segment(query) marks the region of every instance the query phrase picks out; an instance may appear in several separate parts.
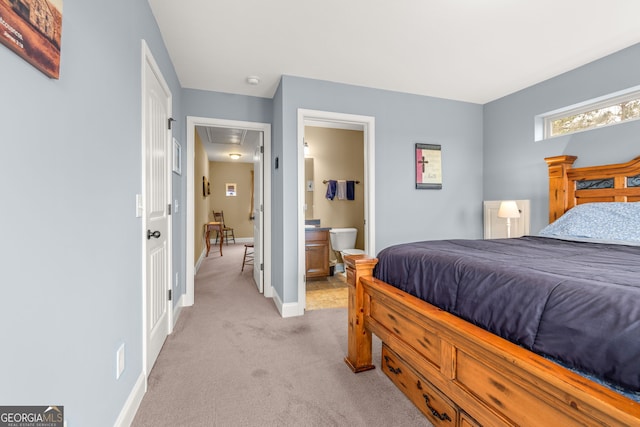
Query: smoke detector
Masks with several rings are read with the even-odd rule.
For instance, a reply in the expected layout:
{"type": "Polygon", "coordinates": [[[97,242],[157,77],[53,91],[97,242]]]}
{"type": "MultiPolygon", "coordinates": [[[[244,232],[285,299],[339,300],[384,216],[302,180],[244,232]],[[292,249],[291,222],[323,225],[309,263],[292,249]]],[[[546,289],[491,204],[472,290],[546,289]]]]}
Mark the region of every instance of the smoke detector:
{"type": "Polygon", "coordinates": [[[249,76],[246,78],[246,82],[250,85],[257,86],[260,82],[260,78],[256,76],[249,76]]]}

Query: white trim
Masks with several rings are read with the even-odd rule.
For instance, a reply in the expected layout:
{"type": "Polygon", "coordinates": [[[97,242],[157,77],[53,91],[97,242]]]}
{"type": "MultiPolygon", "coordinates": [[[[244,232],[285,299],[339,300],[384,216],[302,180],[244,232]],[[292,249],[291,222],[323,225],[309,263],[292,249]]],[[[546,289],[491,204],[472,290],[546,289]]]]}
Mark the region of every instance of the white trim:
{"type": "Polygon", "coordinates": [[[184,302],[184,294],[180,296],[180,297],[176,304],[174,306],[173,312],[173,316],[172,329],[174,328],[182,311],[183,306],[184,302]]]}
{"type": "Polygon", "coordinates": [[[283,309],[283,304],[279,294],[276,292],[274,292],[272,298],[273,302],[281,316],[284,317],[282,307],[283,309]]]}
{"type": "Polygon", "coordinates": [[[340,122],[329,121],[317,119],[313,120],[309,119],[305,121],[305,125],[308,126],[336,129],[349,130],[362,131],[364,126],[360,123],[340,122]]]}
{"type": "Polygon", "coordinates": [[[127,427],[131,425],[138,410],[145,394],[146,384],[146,379],[144,373],[141,373],[135,383],[119,415],[114,424],[114,427],[127,427]]]}
{"type": "MultiPolygon", "coordinates": [[[[194,305],[194,282],[196,270],[194,260],[194,246],[195,220],[193,211],[195,199],[194,178],[195,154],[195,126],[204,126],[225,127],[259,131],[263,132],[264,159],[263,164],[264,179],[263,184],[263,192],[264,204],[263,208],[264,222],[263,233],[264,297],[273,297],[273,289],[271,283],[271,164],[271,123],[265,123],[230,120],[203,117],[187,116],[187,169],[183,175],[187,180],[187,200],[185,213],[187,222],[186,233],[186,293],[184,299],[184,305],[194,305]]],[[[201,256],[197,264],[198,269],[202,259],[201,256]]]]}
{"type": "MultiPolygon", "coordinates": [[[[253,243],[255,238],[251,237],[237,237],[239,238],[235,238],[235,244],[253,243]]],[[[212,246],[215,246],[215,239],[211,239],[210,242],[212,246]]],[[[223,243],[223,248],[226,246],[234,245],[234,243],[229,243],[231,244],[223,243]]]]}
{"type": "Polygon", "coordinates": [[[278,311],[283,318],[300,316],[300,307],[298,302],[290,303],[283,303],[279,295],[275,291],[273,294],[273,301],[278,311]]]}
{"type": "MultiPolygon", "coordinates": [[[[199,257],[197,262],[195,264],[193,271],[194,271],[193,276],[194,278],[197,273],[198,272],[200,267],[206,256],[206,249],[204,249],[201,253],[199,257]]],[[[186,298],[186,293],[183,300],[183,304],[186,306],[187,305],[191,305],[193,304],[188,304],[184,301],[186,298]]]]}
{"type": "MultiPolygon", "coordinates": [[[[364,230],[365,252],[370,255],[375,255],[375,117],[304,109],[298,109],[297,150],[297,164],[298,200],[304,200],[305,191],[304,168],[304,126],[312,124],[316,126],[320,123],[325,127],[356,130],[362,130],[364,134],[364,184],[365,188],[364,213],[365,225],[364,230]]],[[[306,284],[304,280],[305,264],[304,238],[305,234],[305,220],[304,205],[301,201],[298,205],[298,290],[297,315],[303,315],[306,304],[306,284]]]]}

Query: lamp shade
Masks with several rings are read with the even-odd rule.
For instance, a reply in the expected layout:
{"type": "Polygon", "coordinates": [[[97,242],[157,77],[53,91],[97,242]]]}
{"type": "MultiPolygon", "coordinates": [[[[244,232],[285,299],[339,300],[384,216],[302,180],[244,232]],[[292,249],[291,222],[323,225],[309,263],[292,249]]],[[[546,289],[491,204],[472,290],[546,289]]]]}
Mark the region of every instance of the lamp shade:
{"type": "Polygon", "coordinates": [[[229,157],[234,160],[240,159],[241,155],[240,153],[232,153],[228,155],[230,156],[229,157]]]}
{"type": "Polygon", "coordinates": [[[515,201],[502,201],[500,204],[497,216],[501,218],[520,218],[520,212],[517,205],[515,201]]]}

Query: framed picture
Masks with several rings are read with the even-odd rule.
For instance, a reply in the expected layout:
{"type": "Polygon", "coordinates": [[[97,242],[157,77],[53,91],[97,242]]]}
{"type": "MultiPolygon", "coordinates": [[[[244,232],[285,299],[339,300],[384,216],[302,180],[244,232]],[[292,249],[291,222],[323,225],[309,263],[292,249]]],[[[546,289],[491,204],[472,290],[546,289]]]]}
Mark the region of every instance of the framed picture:
{"type": "Polygon", "coordinates": [[[203,197],[207,197],[210,193],[210,184],[208,180],[204,175],[203,178],[203,197]]]}
{"type": "Polygon", "coordinates": [[[181,175],[181,146],[175,138],[173,138],[173,155],[172,168],[173,172],[179,175],[181,175]]]}
{"type": "Polygon", "coordinates": [[[0,37],[0,42],[47,76],[55,79],[59,79],[63,0],[40,0],[28,1],[6,0],[0,2],[0,26],[2,30],[0,37]]]}
{"type": "Polygon", "coordinates": [[[237,188],[236,183],[226,183],[225,186],[226,196],[229,197],[235,197],[237,194],[237,188]]]}
{"type": "Polygon", "coordinates": [[[415,175],[416,189],[442,189],[442,174],[441,145],[415,143],[415,175]]]}

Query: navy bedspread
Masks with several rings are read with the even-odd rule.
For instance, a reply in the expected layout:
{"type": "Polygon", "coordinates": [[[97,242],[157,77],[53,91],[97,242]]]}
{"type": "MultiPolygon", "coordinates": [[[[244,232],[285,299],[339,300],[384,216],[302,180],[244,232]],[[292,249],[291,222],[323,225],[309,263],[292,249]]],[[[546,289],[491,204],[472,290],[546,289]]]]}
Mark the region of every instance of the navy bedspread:
{"type": "Polygon", "coordinates": [[[557,359],[574,368],[585,371],[630,390],[640,391],[640,247],[608,244],[576,242],[547,238],[528,236],[514,239],[426,241],[392,246],[381,251],[374,273],[375,277],[532,351],[557,359]]]}

